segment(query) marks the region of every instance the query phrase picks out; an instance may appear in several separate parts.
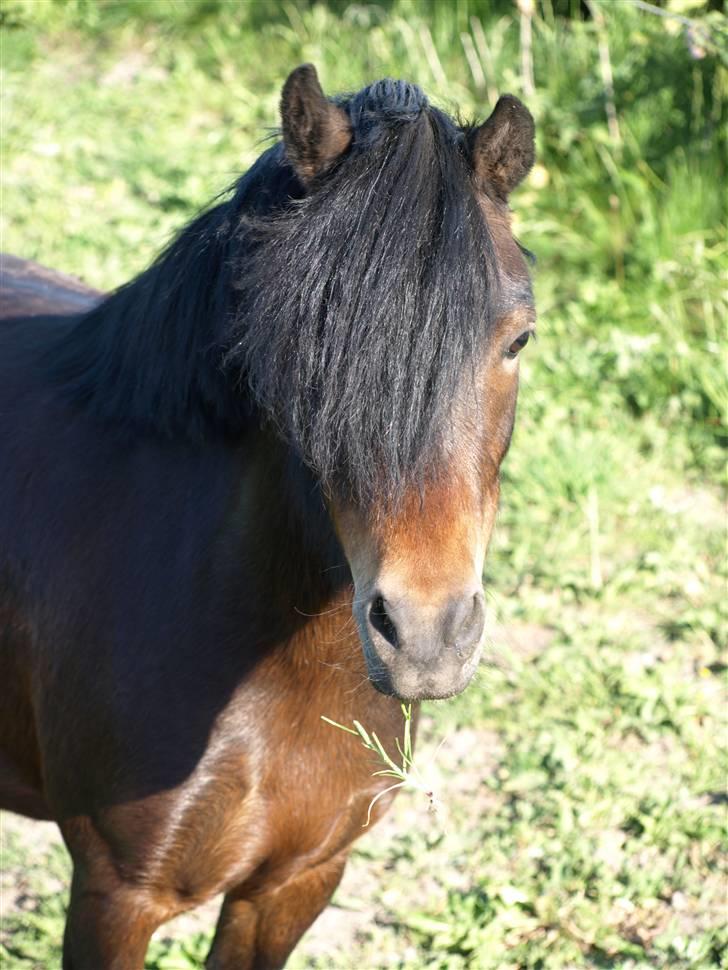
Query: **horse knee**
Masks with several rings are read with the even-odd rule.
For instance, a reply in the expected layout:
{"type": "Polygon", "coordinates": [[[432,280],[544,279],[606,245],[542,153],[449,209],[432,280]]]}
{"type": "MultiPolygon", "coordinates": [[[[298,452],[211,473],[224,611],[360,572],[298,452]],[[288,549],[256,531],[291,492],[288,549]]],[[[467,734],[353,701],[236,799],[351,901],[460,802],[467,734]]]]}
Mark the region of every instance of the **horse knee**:
{"type": "Polygon", "coordinates": [[[146,952],[152,933],[163,920],[159,911],[142,890],[122,883],[97,882],[74,873],[63,944],[63,970],[143,970],[146,952]]]}
{"type": "Polygon", "coordinates": [[[294,947],[328,903],[342,876],[348,852],[300,874],[283,885],[252,900],[246,898],[243,889],[226,897],[207,964],[207,970],[281,970],[294,947]]]}
{"type": "Polygon", "coordinates": [[[212,945],[205,964],[206,970],[252,970],[255,954],[258,917],[256,906],[244,898],[238,898],[231,892],[224,899],[212,945]]]}

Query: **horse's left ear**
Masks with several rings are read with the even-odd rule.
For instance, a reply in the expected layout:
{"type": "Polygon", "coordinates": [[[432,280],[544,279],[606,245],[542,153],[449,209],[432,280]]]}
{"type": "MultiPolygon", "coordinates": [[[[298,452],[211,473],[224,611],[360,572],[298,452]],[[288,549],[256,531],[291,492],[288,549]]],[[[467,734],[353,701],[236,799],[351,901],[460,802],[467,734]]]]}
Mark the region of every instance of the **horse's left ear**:
{"type": "Polygon", "coordinates": [[[504,198],[524,179],[532,167],[535,156],[534,136],[535,128],[532,116],[522,102],[512,95],[503,95],[499,99],[490,117],[481,125],[470,132],[468,142],[471,161],[477,182],[483,186],[490,185],[504,198]]]}
{"type": "Polygon", "coordinates": [[[283,88],[281,102],[282,133],[287,157],[302,182],[308,183],[338,159],[349,146],[352,139],[352,131],[348,116],[342,109],[327,99],[322,91],[315,68],[308,63],[295,69],[289,76],[283,88]]]}

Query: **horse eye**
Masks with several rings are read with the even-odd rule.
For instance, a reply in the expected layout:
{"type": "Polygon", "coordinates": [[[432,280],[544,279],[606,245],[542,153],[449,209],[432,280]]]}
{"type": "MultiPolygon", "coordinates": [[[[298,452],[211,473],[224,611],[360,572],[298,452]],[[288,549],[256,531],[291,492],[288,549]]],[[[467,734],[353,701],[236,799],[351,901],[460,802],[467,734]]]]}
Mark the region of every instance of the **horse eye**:
{"type": "Polygon", "coordinates": [[[508,358],[512,359],[516,357],[520,350],[522,350],[529,341],[531,334],[528,332],[524,332],[511,344],[506,354],[508,358]]]}

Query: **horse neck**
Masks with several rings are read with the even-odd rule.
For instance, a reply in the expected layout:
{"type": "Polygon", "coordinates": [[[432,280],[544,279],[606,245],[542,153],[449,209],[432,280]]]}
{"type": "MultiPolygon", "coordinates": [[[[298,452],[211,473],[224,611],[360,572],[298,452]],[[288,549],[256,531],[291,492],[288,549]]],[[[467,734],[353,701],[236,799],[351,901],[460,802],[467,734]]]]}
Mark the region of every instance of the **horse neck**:
{"type": "Polygon", "coordinates": [[[373,691],[367,684],[366,667],[352,611],[352,583],[350,571],[314,477],[278,437],[265,428],[248,437],[241,459],[242,472],[233,515],[238,522],[226,531],[233,545],[225,550],[224,561],[245,564],[230,587],[235,601],[233,612],[236,629],[243,629],[250,649],[258,659],[265,690],[273,683],[281,698],[293,693],[311,703],[316,711],[346,720],[366,715],[373,691]]]}
{"type": "Polygon", "coordinates": [[[245,436],[241,449],[241,476],[234,514],[241,527],[232,529],[230,533],[242,536],[242,555],[248,558],[251,582],[282,616],[293,619],[293,628],[297,629],[335,603],[346,602],[351,605],[351,577],[347,561],[337,538],[317,481],[291,448],[267,426],[245,436]]]}

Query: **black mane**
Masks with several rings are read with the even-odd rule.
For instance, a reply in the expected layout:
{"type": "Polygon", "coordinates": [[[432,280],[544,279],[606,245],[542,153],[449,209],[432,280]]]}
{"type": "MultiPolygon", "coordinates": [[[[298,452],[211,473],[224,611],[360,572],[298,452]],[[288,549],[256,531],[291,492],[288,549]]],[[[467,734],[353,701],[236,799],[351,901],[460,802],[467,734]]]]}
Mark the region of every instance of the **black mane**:
{"type": "Polygon", "coordinates": [[[75,398],[97,414],[131,429],[200,437],[216,430],[234,434],[256,413],[273,421],[325,484],[343,488],[361,502],[383,492],[395,497],[407,483],[427,473],[444,441],[453,401],[487,339],[498,289],[493,246],[472,185],[462,129],[427,102],[418,87],[386,80],[338,102],[352,119],[353,145],[332,170],[305,194],[278,144],[267,151],[238,183],[231,198],[194,220],[149,269],[93,309],[53,349],[52,369],[75,398]]]}

